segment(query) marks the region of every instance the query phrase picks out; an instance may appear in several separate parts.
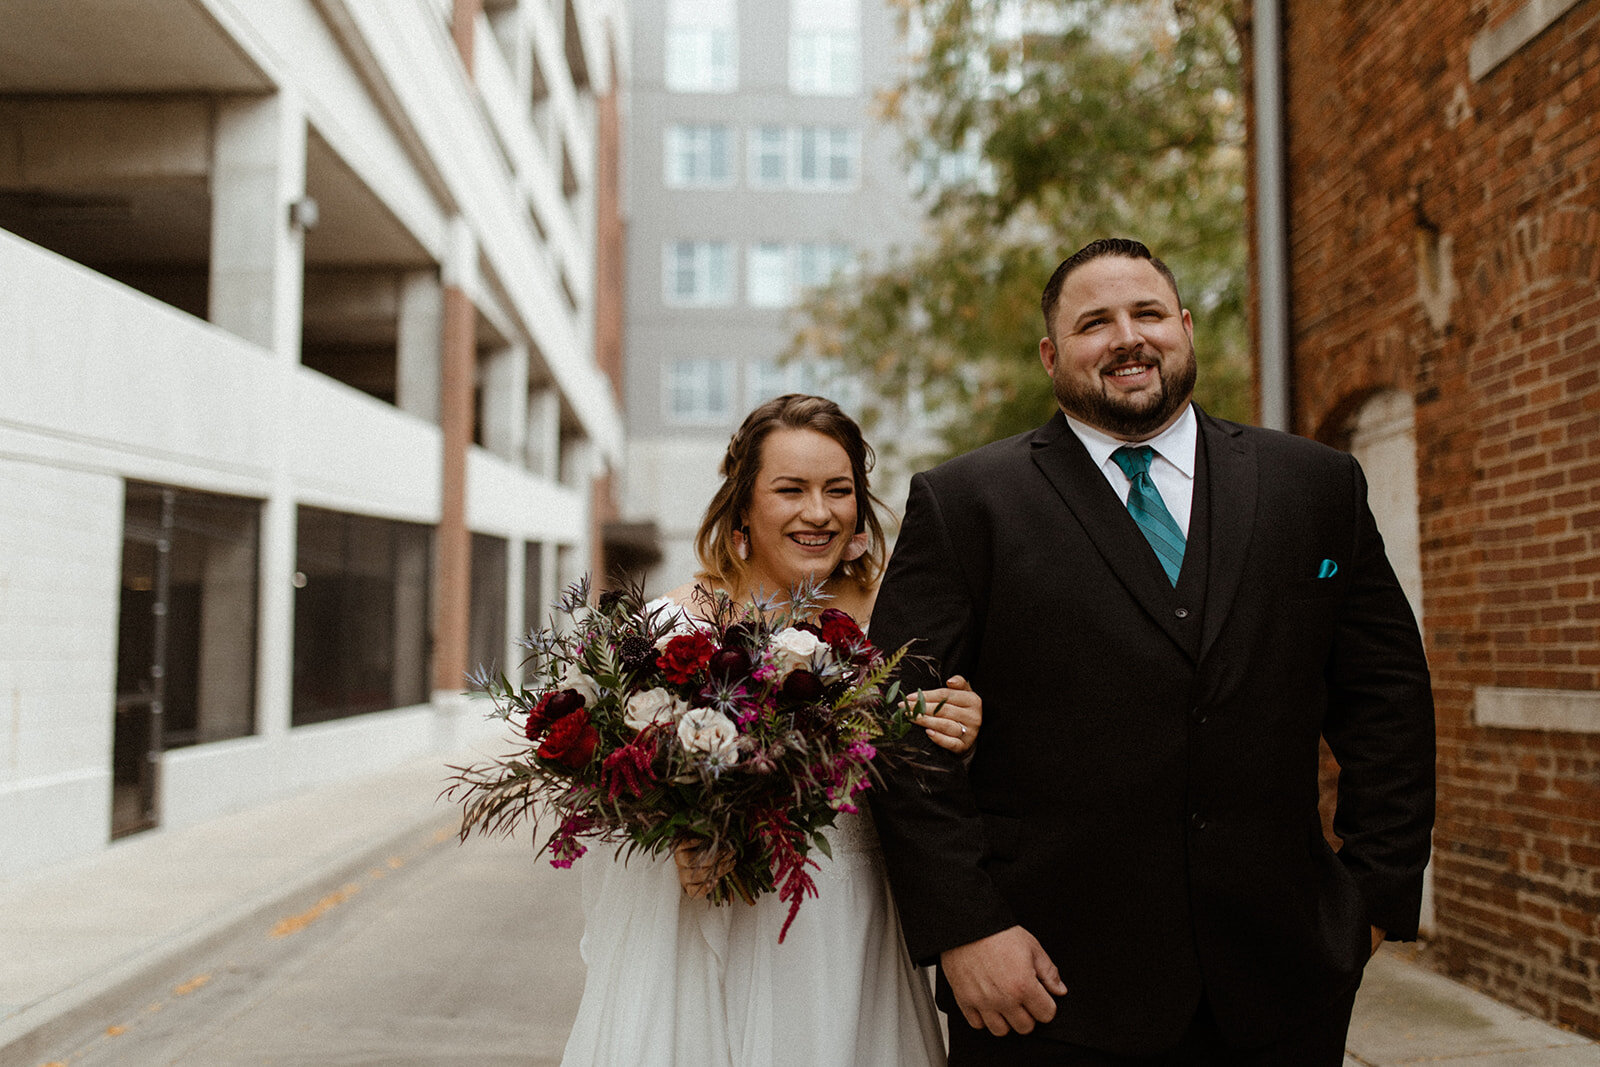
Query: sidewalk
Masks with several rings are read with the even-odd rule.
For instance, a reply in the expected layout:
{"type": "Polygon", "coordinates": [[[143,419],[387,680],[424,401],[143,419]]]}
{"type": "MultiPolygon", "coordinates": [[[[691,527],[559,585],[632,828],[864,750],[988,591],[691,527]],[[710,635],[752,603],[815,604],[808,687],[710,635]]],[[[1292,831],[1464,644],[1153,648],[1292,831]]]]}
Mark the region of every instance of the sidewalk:
{"type": "MultiPolygon", "coordinates": [[[[150,832],[118,843],[97,857],[0,884],[0,1065],[41,1067],[54,1043],[100,1018],[114,1017],[155,983],[185,981],[192,956],[249,924],[293,919],[292,910],[335,890],[353,875],[453,832],[457,812],[446,802],[436,802],[450,760],[442,757],[418,761],[381,775],[340,783],[182,830],[150,832]]],[[[1600,1064],[1600,1045],[1540,1022],[1418,966],[1406,947],[1391,947],[1371,963],[1357,1002],[1346,1067],[1371,1067],[1428,1062],[1475,1067],[1562,1067],[1600,1064]]]]}

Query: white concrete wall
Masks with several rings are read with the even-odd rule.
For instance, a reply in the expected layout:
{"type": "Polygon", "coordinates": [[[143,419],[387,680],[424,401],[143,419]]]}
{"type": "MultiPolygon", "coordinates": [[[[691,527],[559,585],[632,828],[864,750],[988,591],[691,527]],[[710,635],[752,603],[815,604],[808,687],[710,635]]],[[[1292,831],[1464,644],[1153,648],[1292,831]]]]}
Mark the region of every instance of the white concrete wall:
{"type": "Polygon", "coordinates": [[[122,482],[102,472],[49,465],[7,451],[0,458],[0,633],[0,877],[103,846],[112,809],[110,759],[114,700],[117,603],[121,546],[122,482]]]}

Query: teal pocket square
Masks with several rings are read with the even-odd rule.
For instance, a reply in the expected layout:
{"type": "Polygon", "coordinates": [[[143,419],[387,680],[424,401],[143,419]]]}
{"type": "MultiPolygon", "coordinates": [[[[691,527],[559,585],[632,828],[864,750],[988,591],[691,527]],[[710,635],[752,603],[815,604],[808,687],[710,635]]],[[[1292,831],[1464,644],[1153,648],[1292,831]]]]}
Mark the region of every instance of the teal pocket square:
{"type": "Polygon", "coordinates": [[[1337,563],[1331,559],[1325,559],[1321,562],[1317,576],[1320,579],[1330,578],[1337,574],[1339,568],[1337,563]]]}

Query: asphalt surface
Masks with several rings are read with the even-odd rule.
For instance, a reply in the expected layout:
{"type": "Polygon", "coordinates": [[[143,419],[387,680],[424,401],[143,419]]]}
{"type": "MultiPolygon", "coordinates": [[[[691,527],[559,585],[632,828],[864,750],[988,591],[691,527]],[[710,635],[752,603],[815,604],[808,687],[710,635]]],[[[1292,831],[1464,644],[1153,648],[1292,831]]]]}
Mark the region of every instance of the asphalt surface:
{"type": "MultiPolygon", "coordinates": [[[[289,798],[180,830],[150,832],[116,843],[99,856],[0,883],[0,1060],[2,1067],[129,1065],[556,1064],[582,988],[580,874],[536,862],[526,839],[454,841],[455,811],[437,798],[450,760],[439,757],[289,798]]],[[[1426,969],[1409,946],[1391,946],[1369,965],[1350,1030],[1346,1067],[1439,1063],[1470,1067],[1600,1067],[1600,1044],[1548,1025],[1426,969]]]]}

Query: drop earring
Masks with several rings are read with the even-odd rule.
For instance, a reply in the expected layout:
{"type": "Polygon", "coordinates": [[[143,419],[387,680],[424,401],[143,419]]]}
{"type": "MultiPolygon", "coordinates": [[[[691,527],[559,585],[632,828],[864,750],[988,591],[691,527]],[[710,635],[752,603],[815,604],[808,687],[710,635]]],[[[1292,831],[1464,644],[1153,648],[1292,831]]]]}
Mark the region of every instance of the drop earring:
{"type": "Polygon", "coordinates": [[[750,551],[746,528],[738,528],[732,532],[731,537],[735,555],[742,561],[748,561],[750,551]]]}
{"type": "Polygon", "coordinates": [[[865,555],[870,544],[870,533],[862,532],[852,536],[843,552],[842,557],[844,561],[854,561],[865,555]]]}

